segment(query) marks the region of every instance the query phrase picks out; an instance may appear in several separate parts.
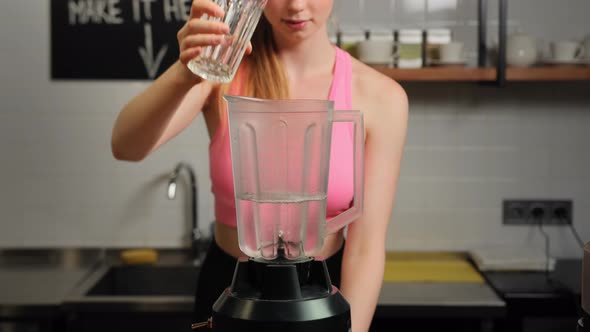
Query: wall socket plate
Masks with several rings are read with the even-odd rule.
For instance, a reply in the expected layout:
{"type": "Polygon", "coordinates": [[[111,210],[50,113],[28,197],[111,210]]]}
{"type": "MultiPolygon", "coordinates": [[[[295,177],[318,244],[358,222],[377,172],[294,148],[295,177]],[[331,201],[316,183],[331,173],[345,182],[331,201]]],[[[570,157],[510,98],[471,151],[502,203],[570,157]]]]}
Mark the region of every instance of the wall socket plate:
{"type": "Polygon", "coordinates": [[[573,221],[573,200],[545,200],[523,199],[503,200],[503,224],[508,225],[537,225],[541,223],[544,225],[570,225],[573,221]]]}

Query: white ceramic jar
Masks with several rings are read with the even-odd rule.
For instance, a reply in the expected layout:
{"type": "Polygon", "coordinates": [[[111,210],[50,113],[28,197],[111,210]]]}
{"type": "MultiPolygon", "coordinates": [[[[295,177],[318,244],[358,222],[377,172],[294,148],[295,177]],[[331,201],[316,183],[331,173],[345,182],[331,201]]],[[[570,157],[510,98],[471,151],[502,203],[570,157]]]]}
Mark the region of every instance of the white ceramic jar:
{"type": "Polygon", "coordinates": [[[506,60],[508,65],[522,67],[526,67],[534,65],[537,62],[538,54],[537,44],[535,38],[521,32],[517,32],[508,37],[506,49],[506,60]]]}

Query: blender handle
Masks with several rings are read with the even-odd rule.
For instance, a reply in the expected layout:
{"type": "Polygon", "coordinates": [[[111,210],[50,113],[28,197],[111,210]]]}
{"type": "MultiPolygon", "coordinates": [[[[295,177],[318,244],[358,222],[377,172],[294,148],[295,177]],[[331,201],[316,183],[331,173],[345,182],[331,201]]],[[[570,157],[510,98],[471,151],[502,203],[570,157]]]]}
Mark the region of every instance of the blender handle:
{"type": "Polygon", "coordinates": [[[364,200],[364,124],[362,111],[339,111],[333,110],[333,123],[340,122],[352,122],[354,126],[353,171],[353,177],[354,193],[352,206],[347,210],[336,216],[326,223],[326,228],[327,234],[334,233],[362,215],[364,200]]]}

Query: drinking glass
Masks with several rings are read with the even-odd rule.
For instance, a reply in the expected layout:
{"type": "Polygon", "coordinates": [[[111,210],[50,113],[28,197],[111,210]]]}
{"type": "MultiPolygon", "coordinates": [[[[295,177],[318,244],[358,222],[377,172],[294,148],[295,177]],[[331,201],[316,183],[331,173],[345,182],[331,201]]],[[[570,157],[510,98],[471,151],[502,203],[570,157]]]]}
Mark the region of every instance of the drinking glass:
{"type": "Polygon", "coordinates": [[[188,63],[188,68],[195,74],[205,79],[222,83],[230,82],[233,78],[237,70],[242,59],[248,44],[257,25],[264,8],[268,0],[211,0],[222,8],[225,13],[223,18],[211,17],[205,13],[201,18],[214,21],[222,21],[229,26],[230,32],[224,37],[224,42],[219,45],[205,47],[202,53],[188,63]]]}

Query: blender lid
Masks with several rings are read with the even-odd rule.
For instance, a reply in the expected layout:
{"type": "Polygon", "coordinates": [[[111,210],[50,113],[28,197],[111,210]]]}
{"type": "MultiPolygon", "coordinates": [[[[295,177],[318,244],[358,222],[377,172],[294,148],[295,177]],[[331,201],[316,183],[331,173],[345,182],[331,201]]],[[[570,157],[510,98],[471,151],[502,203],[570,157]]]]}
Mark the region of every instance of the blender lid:
{"type": "Polygon", "coordinates": [[[582,281],[582,308],[586,313],[590,314],[590,242],[585,245],[584,250],[583,266],[582,281]]]}

